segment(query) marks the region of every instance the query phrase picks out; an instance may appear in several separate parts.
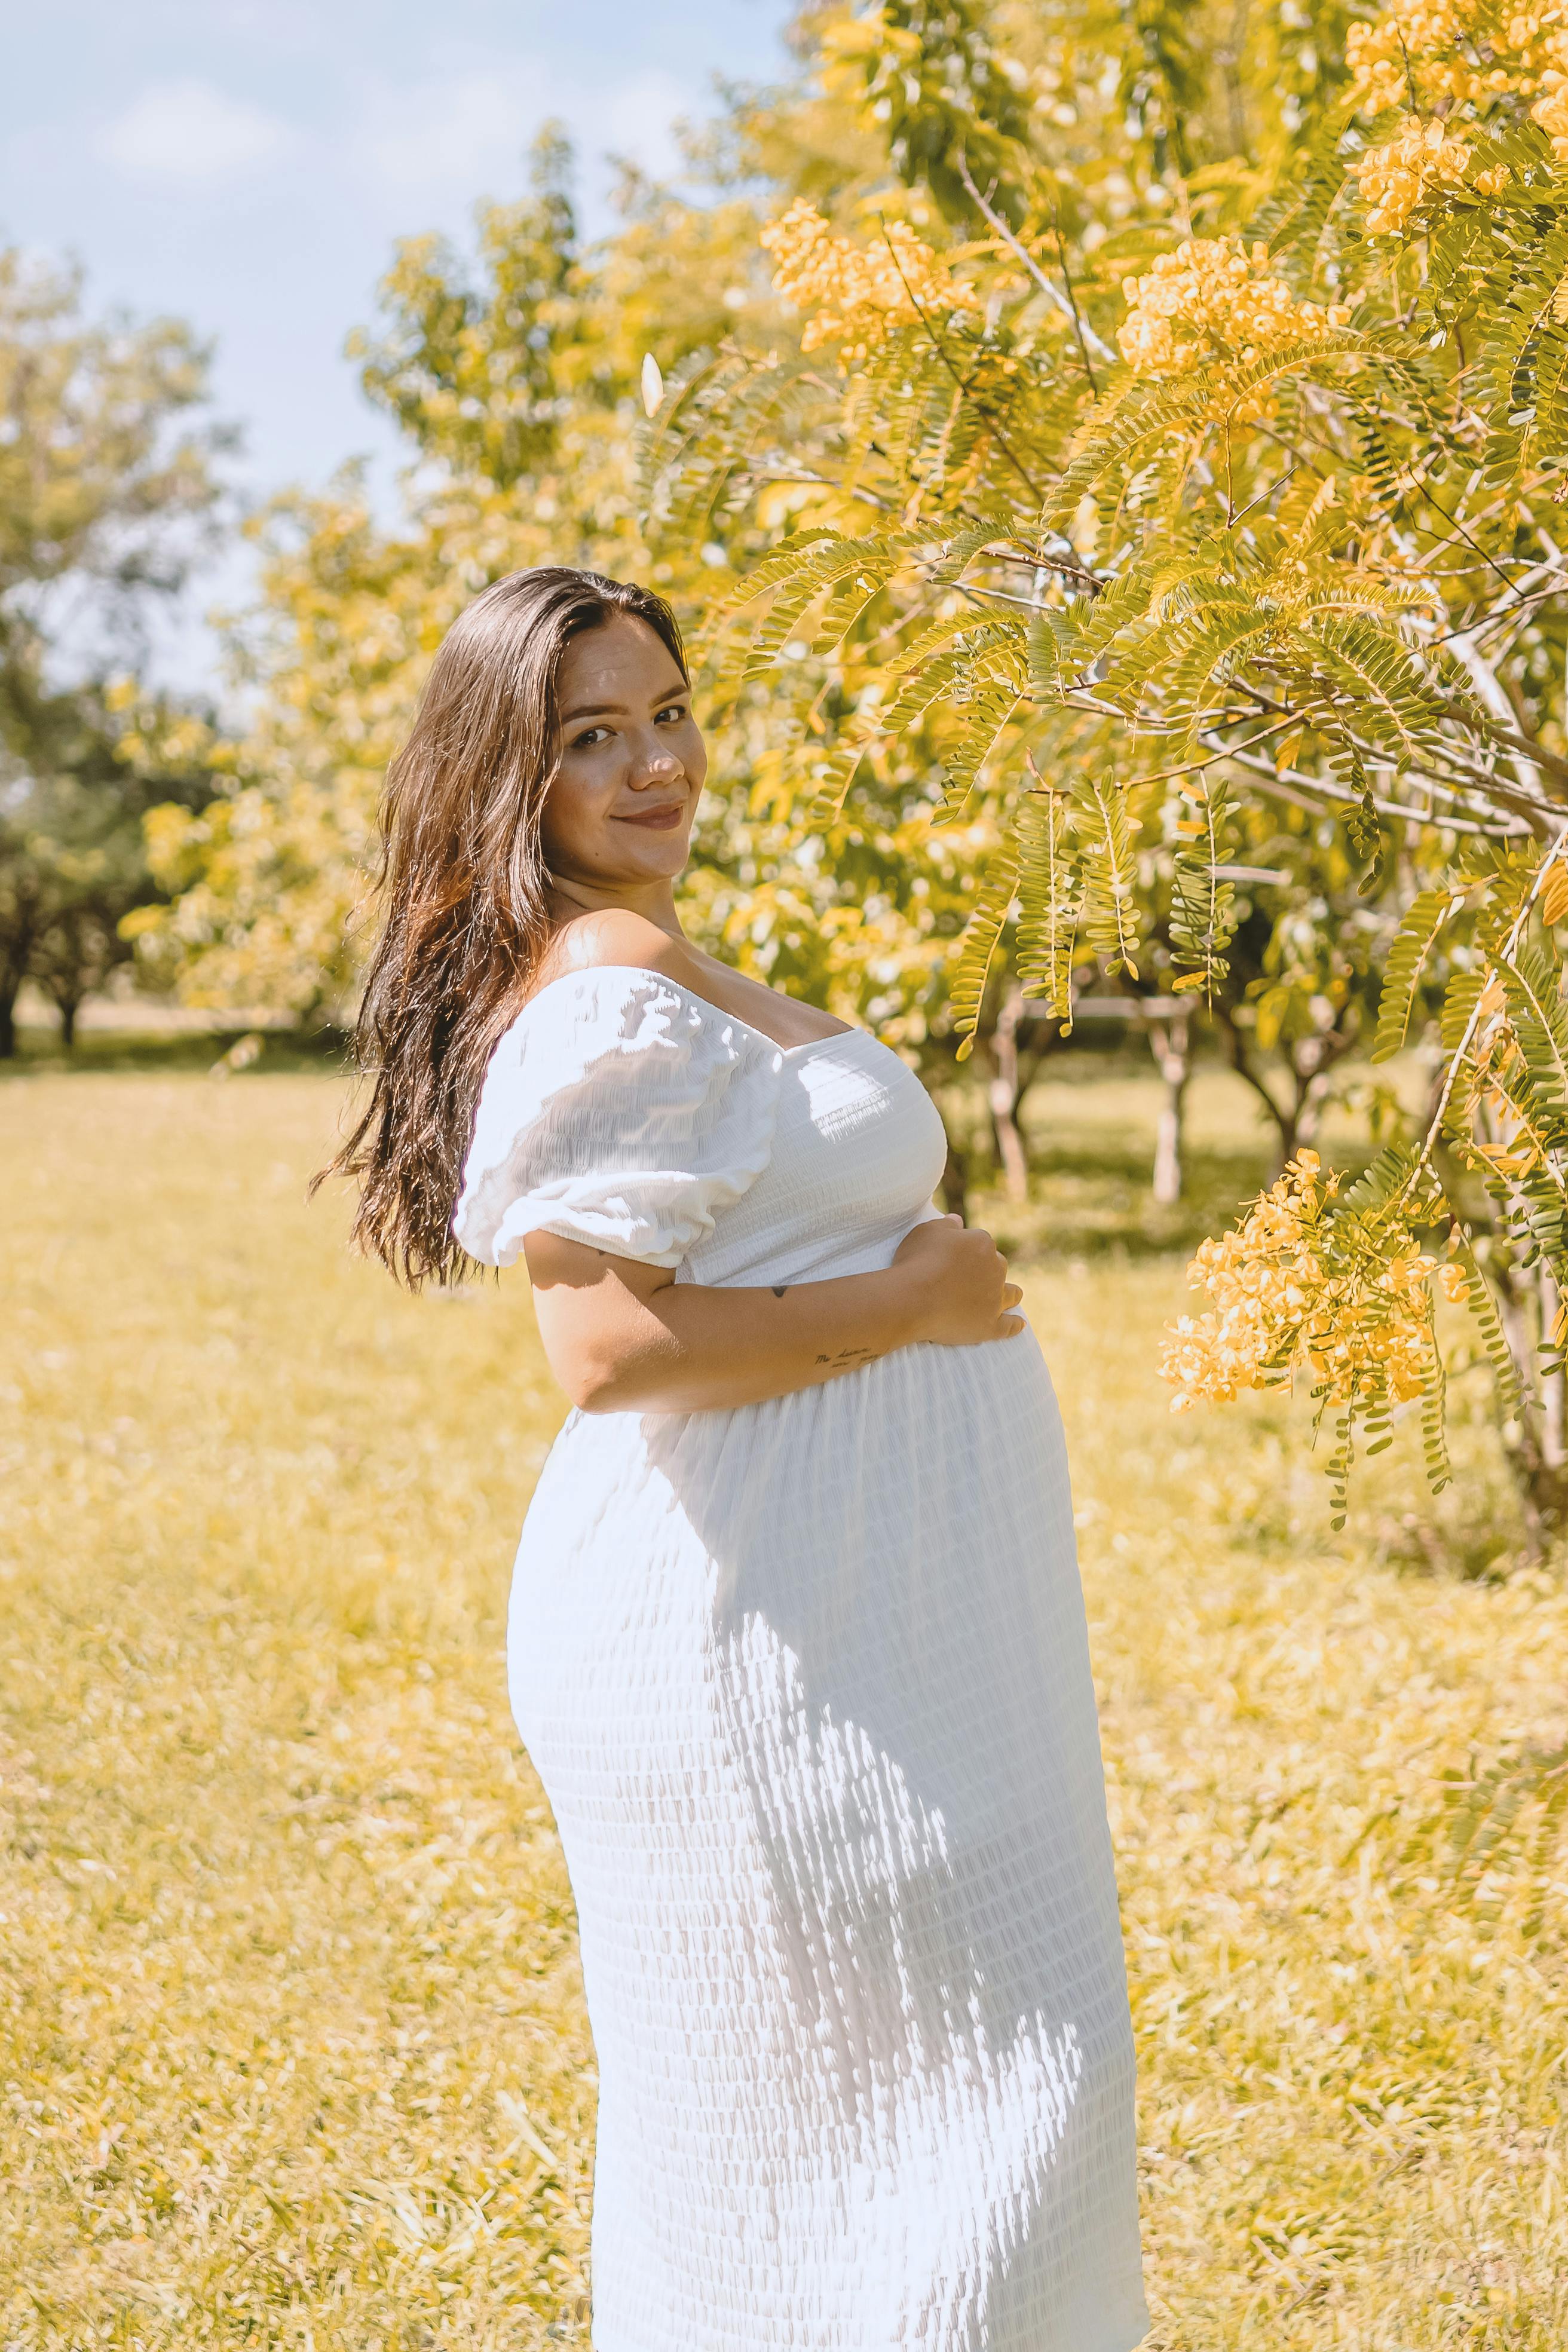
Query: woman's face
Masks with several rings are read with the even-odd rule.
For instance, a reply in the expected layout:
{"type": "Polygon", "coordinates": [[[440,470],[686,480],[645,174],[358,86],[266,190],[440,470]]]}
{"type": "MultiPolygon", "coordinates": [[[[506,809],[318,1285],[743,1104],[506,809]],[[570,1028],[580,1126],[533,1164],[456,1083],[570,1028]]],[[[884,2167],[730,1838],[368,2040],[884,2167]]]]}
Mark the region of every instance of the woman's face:
{"type": "Polygon", "coordinates": [[[707,764],[704,741],[691,713],[689,689],[671,655],[650,626],[619,613],[575,637],[567,647],[559,677],[560,763],[542,812],[542,842],[548,867],[558,881],[598,891],[668,881],[682,870],[707,764]]]}

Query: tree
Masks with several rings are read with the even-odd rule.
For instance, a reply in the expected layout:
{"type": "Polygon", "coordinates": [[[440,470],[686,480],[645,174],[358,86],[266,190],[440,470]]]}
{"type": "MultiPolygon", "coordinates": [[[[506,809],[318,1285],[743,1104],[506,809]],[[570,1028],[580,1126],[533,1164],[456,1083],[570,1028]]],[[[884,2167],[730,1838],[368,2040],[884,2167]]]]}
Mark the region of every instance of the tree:
{"type": "Polygon", "coordinates": [[[147,860],[143,826],[149,809],[177,793],[187,802],[206,796],[210,782],[199,765],[180,774],[169,758],[181,731],[172,712],[161,709],[158,730],[167,753],[153,773],[140,772],[125,728],[121,697],[87,685],[44,699],[27,736],[33,751],[28,766],[13,770],[0,847],[10,919],[0,927],[8,962],[0,1050],[16,1050],[10,1010],[22,980],[30,978],[57,1006],[65,1049],[73,1045],[80,1003],[133,954],[121,926],[157,895],[147,860]]]}
{"type": "MultiPolygon", "coordinates": [[[[1124,105],[1106,102],[1104,58],[1058,29],[1043,46],[1027,14],[991,21],[945,8],[805,20],[801,40],[827,43],[824,81],[736,102],[704,150],[720,204],[697,207],[629,183],[623,226],[599,248],[580,246],[567,193],[569,158],[552,136],[542,142],[528,201],[482,209],[474,265],[428,237],[404,245],[385,284],[381,328],[353,339],[369,395],[395,415],[420,463],[404,529],[375,530],[351,476],[323,498],[283,500],[269,520],[266,602],[245,649],[256,721],[246,736],[210,747],[226,789],[204,810],[159,813],[152,825],[155,864],[175,908],[136,919],[142,952],[198,1002],[268,1001],[304,1012],[352,994],[360,945],[354,928],[381,772],[408,719],[430,652],[464,598],[501,570],[557,555],[648,578],[699,612],[783,534],[868,530],[887,507],[870,467],[848,480],[836,471],[831,362],[765,287],[770,260],[756,247],[758,184],[821,196],[846,221],[885,215],[904,236],[973,205],[963,179],[977,158],[994,177],[1021,139],[1063,138],[1063,56],[1083,57],[1082,121],[1064,159],[1101,204],[1098,215],[1062,181],[1076,274],[1084,237],[1126,210],[1114,176],[1129,156],[1124,105]],[[656,440],[647,509],[635,467],[648,354],[678,394],[684,384],[733,431],[737,462],[717,492],[701,465],[687,478],[667,432],[656,440]],[[963,163],[936,170],[937,189],[899,182],[937,151],[963,163]],[[750,386],[772,381],[779,397],[754,436],[750,386]]],[[[876,679],[900,617],[885,599],[852,620],[831,662],[803,656],[779,697],[773,641],[717,681],[721,719],[688,916],[706,943],[746,967],[879,1026],[926,1075],[951,1123],[954,1199],[981,1136],[954,1061],[965,1039],[952,1001],[960,938],[1006,825],[1007,796],[973,792],[963,823],[940,821],[948,780],[967,760],[968,714],[911,705],[826,815],[790,779],[820,776],[821,755],[876,679]]],[[[1029,1083],[1062,1034],[1061,1019],[1004,978],[1014,927],[1005,920],[995,966],[968,1011],[993,1156],[1016,1192],[1026,1179],[1020,1113],[1029,1083]]],[[[1172,863],[1165,851],[1134,860],[1133,885],[1156,935],[1172,863]]],[[[892,264],[882,271],[894,305],[907,297],[892,264]]],[[[1099,29],[1115,47],[1123,33],[1114,14],[1099,29]]]]}
{"type": "MultiPolygon", "coordinates": [[[[1386,964],[1377,1051],[1406,1042],[1419,976],[1435,944],[1447,952],[1443,1080],[1425,1139],[1384,1153],[1360,1185],[1326,1192],[1309,1153],[1205,1265],[1220,1301],[1172,1350],[1182,1399],[1307,1374],[1333,1421],[1336,1503],[1359,1445],[1384,1444],[1397,1403],[1422,1399],[1429,1469],[1447,1477],[1427,1234],[1447,1232],[1447,1288],[1475,1312],[1514,1420],[1545,1427],[1565,1336],[1568,1079],[1559,927],[1568,914],[1568,756],[1555,696],[1567,645],[1553,512],[1568,467],[1568,38],[1552,16],[1467,6],[1436,18],[1399,5],[1347,35],[1343,88],[1297,104],[1296,143],[1260,138],[1274,173],[1206,162],[1189,138],[1184,182],[1135,123],[1144,177],[1114,228],[1091,186],[1069,220],[1050,155],[1016,140],[988,158],[984,186],[963,164],[963,109],[952,118],[969,240],[942,248],[891,217],[857,239],[797,205],[768,234],[781,288],[804,311],[803,345],[839,355],[804,405],[798,373],[726,362],[673,388],[661,426],[687,481],[731,500],[788,415],[790,446],[830,483],[822,515],[751,572],[734,621],[754,649],[836,650],[868,613],[879,617],[883,659],[845,673],[845,710],[815,781],[828,808],[898,719],[938,706],[965,714],[946,804],[958,816],[984,787],[1006,833],[973,919],[957,987],[970,1006],[1016,908],[1024,985],[1061,1011],[1079,940],[1130,975],[1148,950],[1136,891],[1137,833],[1155,826],[1173,845],[1174,988],[1209,1003],[1230,972],[1237,929],[1229,812],[1286,805],[1342,825],[1370,898],[1389,886],[1397,845],[1439,878],[1416,890],[1386,964]],[[876,499],[873,523],[847,530],[831,499],[876,499]],[[1443,1175],[1445,1155],[1467,1171],[1489,1214],[1443,1175]]],[[[1560,1473],[1531,1490],[1557,1509],[1560,1473]]]]}
{"type": "MultiPolygon", "coordinates": [[[[687,206],[638,182],[627,184],[623,226],[599,248],[580,245],[567,191],[570,158],[552,133],[536,152],[534,194],[520,205],[482,208],[472,264],[430,237],[404,244],[383,287],[381,328],[352,338],[368,394],[397,419],[417,464],[403,529],[376,529],[351,473],[325,495],[280,499],[266,522],[265,603],[238,646],[256,716],[243,737],[213,736],[204,754],[225,788],[204,806],[156,809],[148,826],[154,868],[171,900],[131,919],[145,967],[197,1003],[269,1003],[305,1013],[351,995],[363,942],[356,929],[384,768],[409,720],[429,656],[461,604],[490,577],[530,562],[574,560],[651,581],[691,612],[810,487],[788,463],[774,468],[752,513],[710,516],[701,532],[646,524],[636,468],[647,358],[671,373],[716,345],[755,356],[790,341],[783,309],[771,298],[751,199],[687,206]]],[[[934,836],[929,824],[936,747],[929,730],[912,730],[884,765],[878,792],[853,795],[827,839],[796,820],[786,777],[801,730],[776,727],[770,695],[742,695],[717,738],[685,913],[693,931],[718,953],[855,1020],[870,1020],[948,1095],[958,1042],[948,1012],[950,971],[994,830],[984,822],[934,836]]],[[[999,1148],[1017,1173],[1017,1111],[1035,1055],[1026,1046],[1006,1104],[1000,1072],[990,1081],[999,1148]]]]}
{"type": "Polygon", "coordinates": [[[84,321],[78,280],[29,267],[16,251],[0,253],[0,1056],[16,1052],[15,1003],[24,980],[36,977],[59,1006],[68,1043],[80,999],[124,954],[118,924],[153,888],[142,840],[142,817],[153,800],[182,786],[172,775],[153,793],[119,755],[120,721],[105,682],[110,668],[140,657],[147,606],[178,588],[203,543],[216,496],[209,464],[219,436],[180,428],[205,391],[205,358],[183,327],[165,321],[141,328],[84,321]]]}

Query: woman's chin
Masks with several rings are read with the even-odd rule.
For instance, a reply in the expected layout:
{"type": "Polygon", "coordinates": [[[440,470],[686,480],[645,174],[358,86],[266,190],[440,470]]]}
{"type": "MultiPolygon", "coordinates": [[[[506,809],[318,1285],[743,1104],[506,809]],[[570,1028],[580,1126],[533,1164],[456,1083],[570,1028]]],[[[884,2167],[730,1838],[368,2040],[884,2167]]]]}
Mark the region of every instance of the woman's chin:
{"type": "Polygon", "coordinates": [[[627,867],[626,881],[645,884],[651,881],[673,879],[684,870],[689,856],[689,842],[685,836],[668,837],[656,836],[638,851],[635,864],[627,867]]]}

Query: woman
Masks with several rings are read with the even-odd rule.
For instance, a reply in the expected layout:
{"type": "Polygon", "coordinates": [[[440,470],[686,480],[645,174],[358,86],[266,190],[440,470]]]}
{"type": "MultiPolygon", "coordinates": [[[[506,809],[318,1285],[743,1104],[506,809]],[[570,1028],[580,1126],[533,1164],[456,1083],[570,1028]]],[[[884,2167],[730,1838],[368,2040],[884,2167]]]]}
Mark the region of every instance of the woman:
{"type": "Polygon", "coordinates": [[[721,966],[684,940],[673,899],[706,767],[676,624],[659,599],[589,573],[548,568],[501,579],[447,635],[388,790],[384,923],[362,1024],[374,1097],[340,1164],[361,1177],[361,1239],[409,1280],[526,1257],[546,1353],[574,1405],[529,1509],[514,1582],[509,1659],[516,1719],[554,1808],[576,1896],[600,2085],[593,2254],[597,2352],[1127,2352],[1143,2335],[1134,2175],[1131,2041],[1061,1427],[1044,1363],[991,1239],[930,1208],[945,1150],[940,1118],[903,1063],[873,1039],[721,966]]]}

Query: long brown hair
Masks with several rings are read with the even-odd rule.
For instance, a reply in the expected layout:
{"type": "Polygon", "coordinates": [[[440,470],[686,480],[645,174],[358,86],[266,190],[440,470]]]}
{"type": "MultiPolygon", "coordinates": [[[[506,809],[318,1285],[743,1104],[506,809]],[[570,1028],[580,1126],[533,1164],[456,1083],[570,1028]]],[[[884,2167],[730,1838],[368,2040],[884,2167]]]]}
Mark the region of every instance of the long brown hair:
{"type": "Polygon", "coordinates": [[[381,816],[383,854],[376,884],[384,914],[365,982],[355,1037],[357,1063],[372,1082],[368,1104],[328,1171],[360,1180],[353,1239],[413,1288],[433,1276],[450,1281],[468,1266],[450,1225],[486,1065],[498,1038],[529,993],[552,931],[540,814],[560,760],[557,685],[565,647],[578,635],[624,614],[653,629],[688,676],[679,627],[668,605],[653,593],[585,571],[552,566],[515,572],[494,583],[469,604],[439,647],[407,741],[389,769],[381,816]]]}

